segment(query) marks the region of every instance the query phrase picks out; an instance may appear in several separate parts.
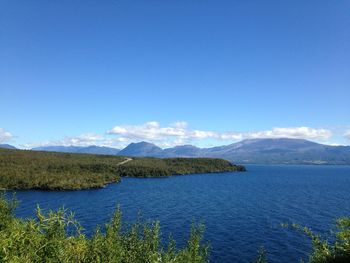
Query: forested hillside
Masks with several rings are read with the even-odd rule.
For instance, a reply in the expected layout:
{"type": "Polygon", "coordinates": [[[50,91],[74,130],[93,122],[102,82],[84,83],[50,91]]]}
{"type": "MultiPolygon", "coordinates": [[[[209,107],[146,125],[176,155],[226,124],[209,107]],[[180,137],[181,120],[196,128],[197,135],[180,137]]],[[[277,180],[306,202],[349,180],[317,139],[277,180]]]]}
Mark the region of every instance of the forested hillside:
{"type": "Polygon", "coordinates": [[[56,190],[77,190],[81,189],[102,187],[111,182],[118,182],[121,176],[151,177],[177,175],[179,174],[202,173],[233,171],[244,170],[244,167],[232,165],[230,162],[220,159],[200,158],[177,158],[169,159],[147,158],[134,158],[125,163],[126,157],[103,155],[45,152],[18,150],[0,149],[0,189],[33,189],[56,190]]]}

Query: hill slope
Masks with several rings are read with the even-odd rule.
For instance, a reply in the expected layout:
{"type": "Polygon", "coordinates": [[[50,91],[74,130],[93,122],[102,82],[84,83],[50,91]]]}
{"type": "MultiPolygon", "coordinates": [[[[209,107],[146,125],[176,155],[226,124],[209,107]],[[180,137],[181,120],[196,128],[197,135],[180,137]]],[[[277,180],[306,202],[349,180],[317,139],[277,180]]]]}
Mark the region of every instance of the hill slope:
{"type": "Polygon", "coordinates": [[[153,144],[145,142],[141,142],[137,143],[132,143],[127,146],[127,147],[120,151],[118,155],[129,156],[137,156],[142,157],[149,156],[154,157],[163,156],[163,150],[159,147],[153,144]]]}
{"type": "Polygon", "coordinates": [[[197,157],[222,158],[236,163],[247,164],[350,164],[350,146],[333,146],[325,145],[305,140],[299,139],[277,138],[279,139],[251,139],[223,146],[208,148],[199,148],[191,145],[177,146],[172,148],[168,148],[163,150],[153,144],[142,143],[136,144],[131,144],[119,153],[121,155],[144,156],[157,157],[197,157]]]}
{"type": "Polygon", "coordinates": [[[226,146],[206,149],[201,153],[205,156],[225,158],[225,159],[245,164],[249,163],[264,164],[350,164],[350,147],[346,146],[334,146],[324,145],[312,142],[306,140],[281,138],[282,139],[262,139],[246,140],[226,146]]]}
{"type": "Polygon", "coordinates": [[[167,176],[179,174],[220,172],[233,171],[243,171],[244,167],[240,166],[236,166],[225,160],[220,159],[198,158],[189,159],[187,158],[160,159],[154,158],[128,158],[116,156],[104,155],[82,154],[47,152],[18,150],[0,149],[0,189],[34,189],[57,190],[74,190],[101,187],[109,183],[119,181],[121,176],[144,177],[152,177],[167,176]]]}
{"type": "Polygon", "coordinates": [[[8,144],[0,144],[0,148],[5,149],[15,149],[17,148],[13,146],[8,144]]]}
{"type": "Polygon", "coordinates": [[[184,145],[182,146],[178,146],[171,148],[164,149],[162,153],[162,156],[167,157],[198,157],[202,155],[202,149],[191,145],[184,145]]]}

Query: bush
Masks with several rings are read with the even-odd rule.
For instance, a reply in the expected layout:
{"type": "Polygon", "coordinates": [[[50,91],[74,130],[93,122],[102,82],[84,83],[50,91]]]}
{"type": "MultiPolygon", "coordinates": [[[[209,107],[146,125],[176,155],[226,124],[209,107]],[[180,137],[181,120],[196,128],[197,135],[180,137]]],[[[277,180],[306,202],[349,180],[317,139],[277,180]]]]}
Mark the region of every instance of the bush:
{"type": "Polygon", "coordinates": [[[186,246],[178,250],[174,240],[170,239],[167,245],[161,242],[160,227],[158,222],[144,223],[138,221],[128,228],[123,227],[121,210],[117,209],[110,221],[107,223],[103,232],[98,227],[91,238],[87,238],[82,232],[82,228],[70,213],[63,209],[43,213],[38,207],[36,218],[23,220],[14,217],[12,213],[16,203],[14,200],[8,202],[3,195],[0,199],[0,262],[84,262],[121,262],[125,263],[182,262],[197,263],[208,262],[208,246],[202,244],[203,225],[192,225],[189,239],[186,246]]]}
{"type": "Polygon", "coordinates": [[[330,242],[324,239],[319,235],[312,232],[309,228],[305,227],[301,227],[295,224],[291,225],[283,225],[286,227],[290,227],[307,235],[311,239],[312,243],[312,250],[309,256],[309,263],[346,263],[350,262],[350,218],[345,217],[343,218],[339,218],[336,222],[336,231],[332,232],[334,236],[334,242],[330,242]]]}

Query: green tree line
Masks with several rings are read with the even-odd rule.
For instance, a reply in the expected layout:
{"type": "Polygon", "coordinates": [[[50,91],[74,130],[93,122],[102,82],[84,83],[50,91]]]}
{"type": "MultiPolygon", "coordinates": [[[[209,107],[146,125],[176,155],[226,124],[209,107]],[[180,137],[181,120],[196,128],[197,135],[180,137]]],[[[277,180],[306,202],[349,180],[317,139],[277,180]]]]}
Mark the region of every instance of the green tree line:
{"type": "Polygon", "coordinates": [[[234,165],[227,161],[222,159],[206,158],[166,158],[162,159],[156,158],[137,158],[119,167],[118,172],[121,176],[140,177],[157,177],[175,175],[180,175],[202,173],[231,172],[229,171],[243,171],[246,169],[242,166],[234,165]]]}
{"type": "Polygon", "coordinates": [[[133,158],[130,162],[123,163],[126,159],[125,157],[104,155],[45,152],[18,150],[0,149],[0,189],[33,189],[56,190],[76,190],[90,188],[97,188],[102,187],[111,182],[118,182],[122,176],[141,177],[152,177],[196,173],[204,173],[234,171],[240,171],[244,170],[244,166],[236,166],[225,160],[220,159],[200,158],[170,158],[166,159],[152,158],[133,158]]]}

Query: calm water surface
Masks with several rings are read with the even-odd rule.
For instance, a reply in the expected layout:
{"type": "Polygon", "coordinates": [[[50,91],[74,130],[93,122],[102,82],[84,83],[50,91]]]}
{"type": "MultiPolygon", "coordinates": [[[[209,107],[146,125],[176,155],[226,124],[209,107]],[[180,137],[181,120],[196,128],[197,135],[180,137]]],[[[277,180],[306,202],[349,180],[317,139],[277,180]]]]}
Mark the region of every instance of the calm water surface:
{"type": "Polygon", "coordinates": [[[37,204],[46,209],[54,209],[63,206],[75,212],[76,217],[81,223],[88,234],[99,224],[105,223],[118,203],[121,207],[124,221],[134,221],[140,211],[144,219],[160,220],[163,236],[167,237],[171,233],[181,246],[188,235],[190,223],[194,220],[204,222],[206,227],[205,238],[211,242],[211,262],[250,262],[255,258],[257,249],[261,246],[265,247],[268,253],[269,262],[298,262],[300,258],[305,258],[310,248],[310,241],[300,234],[280,227],[281,223],[291,222],[310,227],[315,231],[327,235],[336,218],[342,216],[350,216],[350,166],[266,166],[250,165],[246,173],[206,174],[147,179],[124,178],[121,183],[109,185],[105,189],[61,192],[27,191],[17,192],[17,197],[21,202],[16,212],[18,216],[24,217],[33,216],[37,204]]]}

